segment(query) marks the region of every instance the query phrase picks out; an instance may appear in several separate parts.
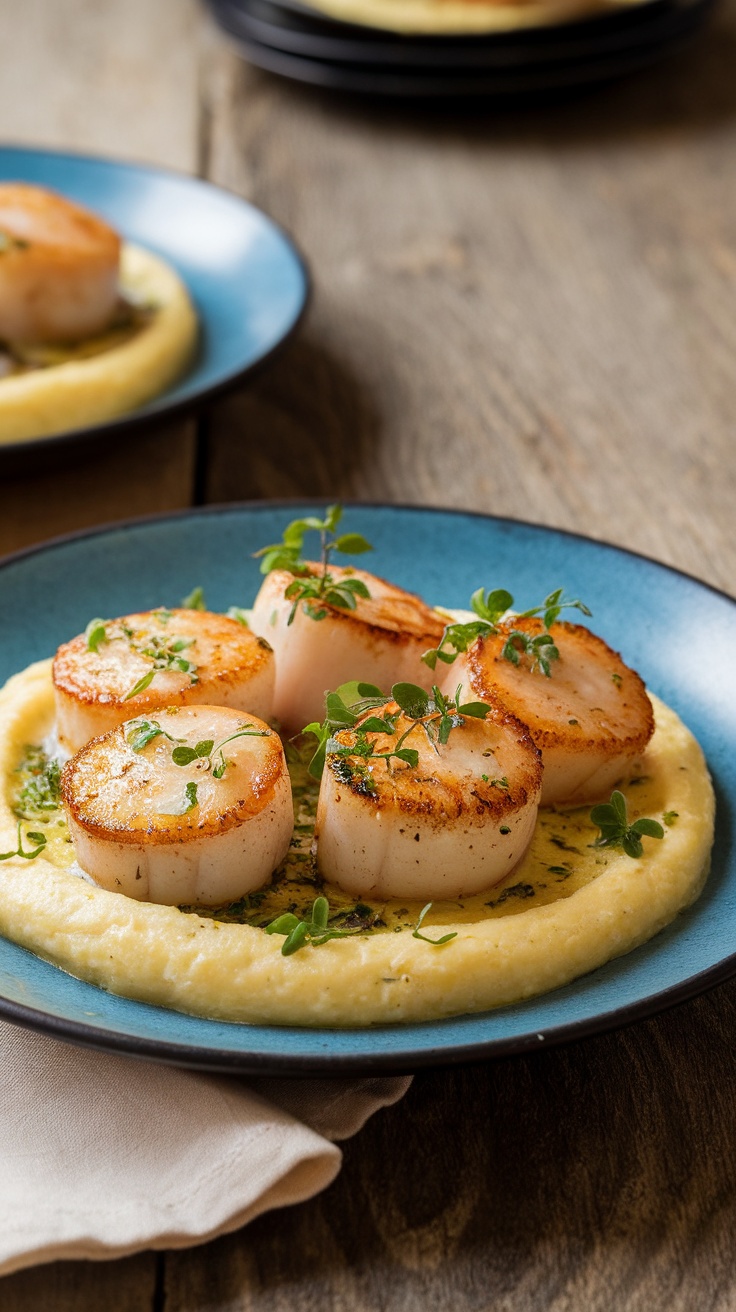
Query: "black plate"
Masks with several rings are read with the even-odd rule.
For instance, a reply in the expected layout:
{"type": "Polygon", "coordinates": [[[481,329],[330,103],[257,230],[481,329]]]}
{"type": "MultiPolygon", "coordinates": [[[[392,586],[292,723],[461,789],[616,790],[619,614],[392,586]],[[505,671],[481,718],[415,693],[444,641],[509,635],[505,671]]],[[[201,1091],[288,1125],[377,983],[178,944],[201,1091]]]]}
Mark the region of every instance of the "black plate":
{"type": "Polygon", "coordinates": [[[315,85],[365,94],[421,98],[434,97],[524,97],[582,87],[621,76],[645,66],[687,37],[704,19],[715,0],[660,0],[625,12],[547,28],[475,38],[421,38],[397,36],[369,29],[355,37],[356,27],[314,20],[293,11],[279,0],[207,0],[217,19],[249,61],[270,71],[315,85]]]}

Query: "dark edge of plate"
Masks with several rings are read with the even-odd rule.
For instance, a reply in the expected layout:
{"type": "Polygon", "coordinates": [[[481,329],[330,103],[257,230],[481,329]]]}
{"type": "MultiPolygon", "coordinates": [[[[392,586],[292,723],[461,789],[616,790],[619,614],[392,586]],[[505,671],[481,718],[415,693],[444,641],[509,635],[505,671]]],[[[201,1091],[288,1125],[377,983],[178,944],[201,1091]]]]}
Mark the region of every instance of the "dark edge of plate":
{"type": "Polygon", "coordinates": [[[525,31],[551,34],[564,27],[590,25],[619,17],[630,12],[659,9],[672,4],[674,0],[640,0],[635,4],[622,6],[621,10],[611,9],[569,15],[549,23],[523,29],[512,29],[511,33],[491,30],[474,32],[460,31],[426,31],[408,32],[337,17],[310,4],[308,0],[273,0],[280,8],[309,24],[331,30],[359,40],[364,36],[379,37],[409,43],[420,41],[441,43],[446,42],[460,42],[475,39],[492,41],[498,37],[525,31]]]}
{"type": "Polygon", "coordinates": [[[330,62],[354,64],[384,72],[390,68],[399,68],[410,74],[466,72],[545,67],[555,63],[614,55],[665,43],[698,23],[710,0],[691,0],[667,6],[667,0],[649,0],[644,20],[638,13],[607,15],[605,23],[570,23],[554,29],[524,29],[500,33],[492,40],[442,42],[396,41],[347,38],[341,34],[325,34],[281,7],[276,0],[212,0],[212,8],[229,31],[284,53],[330,62]]]}
{"type": "Polygon", "coordinates": [[[388,70],[383,66],[369,67],[287,53],[234,29],[234,25],[223,15],[220,0],[207,0],[220,28],[242,58],[269,73],[326,91],[406,103],[430,105],[439,98],[445,103],[470,103],[478,101],[514,108],[544,105],[635,74],[671,53],[687,41],[706,16],[711,0],[681,29],[656,42],[607,55],[601,52],[591,59],[525,66],[515,69],[477,69],[470,73],[457,69],[388,70]]]}
{"type": "MultiPolygon", "coordinates": [[[[49,1015],[0,996],[0,1019],[77,1045],[198,1070],[255,1076],[269,1074],[297,1078],[312,1075],[376,1074],[402,1074],[432,1067],[455,1066],[538,1051],[626,1027],[688,1001],[736,976],[736,952],[684,981],[638,1002],[583,1020],[513,1038],[482,1041],[418,1053],[349,1056],[341,1055],[306,1056],[238,1053],[129,1036],[49,1015]]],[[[192,517],[246,511],[328,506],[329,498],[315,497],[225,503],[117,521],[79,532],[60,535],[31,547],[0,557],[0,572],[8,566],[64,544],[100,536],[112,532],[192,517]]],[[[517,525],[609,549],[659,567],[693,583],[736,606],[736,597],[692,574],[625,547],[573,531],[514,518],[452,507],[348,500],[341,502],[346,508],[392,510],[422,514],[429,512],[517,525]]]]}
{"type": "Polygon", "coordinates": [[[120,433],[165,423],[186,413],[198,412],[213,400],[238,387],[245,379],[255,375],[272,361],[291,339],[302,323],[311,303],[313,291],[311,272],[305,257],[291,234],[276,220],[233,190],[182,170],[128,159],[118,159],[81,151],[57,150],[51,147],[29,146],[14,142],[0,141],[0,151],[17,151],[24,154],[50,155],[149,173],[155,176],[164,175],[223,192],[262,214],[278,232],[294,256],[304,278],[305,289],[302,304],[294,321],[284,336],[256,361],[230,374],[219,383],[211,385],[197,395],[166,405],[165,392],[149,401],[150,409],[139,408],[106,423],[12,443],[0,443],[0,469],[7,473],[23,467],[25,453],[47,453],[65,445],[82,446],[101,438],[113,437],[120,433]]]}

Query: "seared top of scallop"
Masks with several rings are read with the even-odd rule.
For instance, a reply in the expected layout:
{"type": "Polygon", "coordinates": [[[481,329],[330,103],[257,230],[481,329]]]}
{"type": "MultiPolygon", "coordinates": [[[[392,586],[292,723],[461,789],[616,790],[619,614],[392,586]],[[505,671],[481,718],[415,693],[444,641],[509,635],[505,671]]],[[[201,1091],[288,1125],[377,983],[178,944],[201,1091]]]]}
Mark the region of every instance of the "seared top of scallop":
{"type": "MultiPolygon", "coordinates": [[[[440,639],[445,627],[445,620],[419,597],[369,572],[351,567],[342,567],[330,563],[329,573],[336,580],[346,578],[355,579],[364,583],[370,594],[369,598],[357,597],[355,610],[339,609],[320,602],[334,619],[358,620],[366,626],[380,630],[383,635],[426,639],[428,647],[440,639]]],[[[294,576],[287,571],[274,569],[267,577],[261,590],[282,595],[290,584],[294,582],[294,576]]],[[[306,568],[315,576],[320,574],[322,567],[316,562],[306,562],[306,568]]]]}
{"type": "Polygon", "coordinates": [[[326,763],[335,780],[379,810],[391,809],[444,822],[462,817],[501,821],[538,796],[541,786],[542,771],[540,755],[524,725],[512,715],[492,707],[485,718],[463,717],[463,723],[452,729],[446,743],[438,742],[436,725],[416,723],[399,709],[398,703],[390,700],[380,712],[369,711],[354,728],[338,731],[327,750],[326,763]],[[390,716],[395,730],[391,733],[361,731],[361,725],[374,719],[377,714],[390,716]],[[389,755],[402,748],[416,752],[416,763],[389,755]],[[364,754],[366,741],[373,747],[370,755],[364,754]]]}
{"type": "Polygon", "coordinates": [[[221,615],[196,610],[160,608],[107,621],[94,621],[87,632],[60,646],[53,663],[53,681],[56,689],[87,705],[129,706],[131,714],[165,704],[186,700],[187,689],[198,683],[200,698],[210,684],[214,695],[254,674],[273,658],[269,644],[236,620],[221,615]]]}
{"type": "Polygon", "coordinates": [[[624,663],[620,655],[586,627],[563,621],[552,624],[550,631],[560,658],[549,662],[549,677],[532,668],[533,658],[519,650],[517,665],[502,654],[510,633],[515,629],[535,638],[545,631],[540,618],[510,619],[496,634],[477,639],[466,655],[474,691],[483,698],[496,699],[528,726],[534,740],[542,749],[558,746],[582,751],[615,748],[637,754],[643,750],[654,729],[652,708],[642,679],[624,663]]]}
{"type": "Polygon", "coordinates": [[[117,261],[121,242],[115,230],[96,214],[53,191],[23,182],[0,183],[0,228],[19,244],[9,250],[18,258],[32,258],[39,246],[66,256],[70,261],[83,256],[90,258],[101,257],[117,261]],[[30,256],[26,255],[30,247],[34,248],[30,256]]]}
{"type": "Polygon", "coordinates": [[[228,708],[200,705],[166,708],[148,719],[138,716],[84,746],[63,768],[62,800],[76,822],[93,834],[124,843],[184,841],[220,834],[260,813],[272,800],[275,787],[287,770],[280,738],[257,718],[228,708]]]}

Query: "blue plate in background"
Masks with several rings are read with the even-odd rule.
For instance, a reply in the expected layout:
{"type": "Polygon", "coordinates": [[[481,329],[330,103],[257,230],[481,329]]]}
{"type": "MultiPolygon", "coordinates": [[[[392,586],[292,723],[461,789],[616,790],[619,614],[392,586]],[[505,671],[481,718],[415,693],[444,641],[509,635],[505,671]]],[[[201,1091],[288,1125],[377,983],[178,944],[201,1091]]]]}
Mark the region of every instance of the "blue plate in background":
{"type": "MultiPolygon", "coordinates": [[[[593,606],[593,626],[684,719],[704,747],[717,789],[717,834],[711,875],[701,899],[650,943],[559,990],[527,1002],[488,1013],[423,1024],[340,1031],[238,1025],[201,1019],[120,998],[77,980],[16,945],[0,938],[0,1016],[69,1040],[150,1058],[212,1069],[293,1074],[399,1070],[523,1051],[614,1027],[681,1001],[736,973],[736,860],[733,841],[733,800],[736,796],[736,698],[733,694],[733,654],[736,649],[736,602],[693,579],[625,551],[552,530],[494,518],[418,508],[353,506],[347,517],[350,529],[364,533],[375,546],[370,568],[438,603],[463,607],[477,586],[507,586],[522,607],[559,585],[593,606]]],[[[209,606],[217,610],[252,601],[260,581],[253,550],[276,539],[301,507],[262,504],[195,511],[76,536],[8,558],[0,566],[0,612],[6,617],[0,661],[0,680],[51,652],[97,614],[118,614],[177,602],[197,584],[205,586],[209,606]]]]}
{"type": "MultiPolygon", "coordinates": [[[[29,441],[34,449],[100,435],[117,434],[156,417],[163,418],[192,407],[237,382],[271,355],[291,335],[305,308],[309,285],[305,264],[291,241],[270,218],[242,199],[198,179],[145,166],[71,154],[0,146],[0,181],[23,181],[51,188],[101,214],[122,236],[159,254],[178,270],[194,300],[200,321],[200,346],[194,365],[176,385],[138,409],[106,424],[29,441]]],[[[0,445],[0,459],[29,448],[27,442],[0,445]]]]}

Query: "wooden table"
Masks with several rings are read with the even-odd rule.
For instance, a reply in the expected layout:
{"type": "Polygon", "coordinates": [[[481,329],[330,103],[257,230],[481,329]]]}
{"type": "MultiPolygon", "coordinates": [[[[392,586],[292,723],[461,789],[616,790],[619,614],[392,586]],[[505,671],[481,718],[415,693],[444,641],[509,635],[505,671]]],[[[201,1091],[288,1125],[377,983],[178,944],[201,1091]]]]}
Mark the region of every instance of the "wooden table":
{"type": "MultiPolygon", "coordinates": [[[[556,107],[518,112],[401,109],[315,93],[260,74],[240,61],[192,0],[0,0],[4,15],[0,129],[7,139],[145,159],[199,173],[257,202],[296,235],[314,271],[315,298],[304,331],[251,386],[215,405],[203,419],[132,440],[125,450],[90,451],[66,470],[6,480],[0,489],[0,551],[105,519],[224,499],[319,495],[451,505],[531,519],[624,544],[733,590],[736,379],[736,6],[732,1],[693,46],[633,80],[556,107]]],[[[378,1115],[345,1149],[344,1171],[325,1195],[200,1249],[99,1264],[68,1263],[22,1273],[0,1282],[2,1312],[90,1310],[396,1312],[659,1312],[736,1309],[736,983],[625,1031],[524,1058],[419,1075],[403,1103],[378,1115]]]]}

